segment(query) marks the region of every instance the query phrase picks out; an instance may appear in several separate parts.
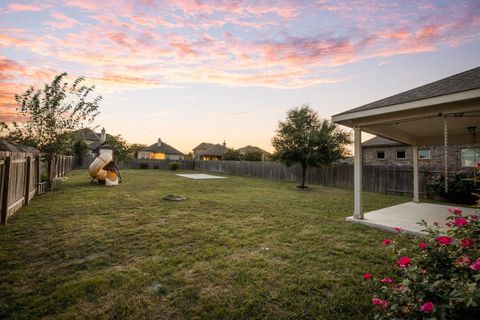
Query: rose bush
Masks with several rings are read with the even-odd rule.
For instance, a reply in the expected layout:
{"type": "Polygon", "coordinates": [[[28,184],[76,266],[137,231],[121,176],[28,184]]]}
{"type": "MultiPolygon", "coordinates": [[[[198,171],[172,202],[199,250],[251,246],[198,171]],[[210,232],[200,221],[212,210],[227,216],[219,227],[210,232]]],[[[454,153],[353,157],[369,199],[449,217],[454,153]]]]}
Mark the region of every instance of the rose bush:
{"type": "MultiPolygon", "coordinates": [[[[430,227],[422,220],[427,236],[421,239],[409,238],[417,243],[408,247],[400,247],[397,239],[386,239],[378,246],[387,248],[387,252],[392,255],[392,265],[388,269],[388,274],[376,275],[370,273],[363,278],[372,292],[372,304],[375,311],[375,319],[479,319],[480,311],[480,220],[478,215],[463,215],[460,209],[451,207],[447,226],[442,227],[439,222],[430,227]]],[[[409,237],[400,229],[396,229],[400,237],[409,237]]]]}

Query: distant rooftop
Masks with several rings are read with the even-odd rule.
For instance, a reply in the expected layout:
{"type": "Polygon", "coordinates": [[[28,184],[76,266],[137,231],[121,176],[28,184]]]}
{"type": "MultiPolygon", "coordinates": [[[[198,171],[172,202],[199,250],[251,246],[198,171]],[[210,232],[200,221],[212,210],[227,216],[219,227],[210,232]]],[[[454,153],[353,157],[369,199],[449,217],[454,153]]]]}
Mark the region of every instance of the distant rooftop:
{"type": "Polygon", "coordinates": [[[378,136],[375,137],[366,141],[362,143],[362,147],[369,147],[384,146],[388,146],[405,145],[402,143],[398,142],[385,138],[378,136]]]}

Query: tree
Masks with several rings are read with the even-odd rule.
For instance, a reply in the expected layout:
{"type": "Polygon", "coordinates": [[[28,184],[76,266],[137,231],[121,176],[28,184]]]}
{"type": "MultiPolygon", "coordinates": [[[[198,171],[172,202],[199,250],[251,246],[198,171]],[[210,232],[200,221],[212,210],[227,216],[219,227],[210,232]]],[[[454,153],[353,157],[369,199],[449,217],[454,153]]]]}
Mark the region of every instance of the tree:
{"type": "MultiPolygon", "coordinates": [[[[13,128],[6,128],[9,132],[7,137],[11,142],[24,144],[36,147],[45,155],[49,172],[51,172],[52,160],[56,154],[65,154],[71,152],[74,142],[73,131],[93,121],[98,114],[98,109],[101,96],[92,96],[95,87],[84,85],[84,77],[77,78],[71,85],[65,79],[67,73],[62,73],[54,78],[51,84],[45,84],[43,89],[30,88],[20,95],[14,95],[18,106],[17,110],[22,122],[13,124],[13,128]]],[[[50,181],[54,177],[49,177],[50,181]]]]}
{"type": "Polygon", "coordinates": [[[88,151],[88,147],[87,143],[83,140],[78,140],[74,143],[73,150],[72,150],[77,159],[77,161],[78,165],[82,166],[87,155],[88,151]]]}
{"type": "Polygon", "coordinates": [[[115,161],[129,161],[133,159],[133,155],[132,155],[128,144],[124,138],[120,135],[114,135],[116,136],[108,135],[106,137],[106,144],[107,144],[113,148],[113,153],[115,161]]]}
{"type": "Polygon", "coordinates": [[[276,132],[276,136],[272,139],[272,143],[275,149],[274,158],[284,163],[288,166],[295,164],[299,164],[302,169],[302,175],[300,188],[305,188],[305,179],[307,168],[312,166],[325,165],[330,164],[344,157],[346,153],[346,146],[351,143],[351,135],[334,124],[327,120],[320,119],[317,113],[311,109],[308,105],[292,109],[287,112],[287,118],[285,122],[280,122],[276,132]]]}
{"type": "Polygon", "coordinates": [[[236,150],[232,149],[229,149],[223,156],[223,160],[228,160],[237,161],[242,160],[242,156],[240,152],[236,150]]]}
{"type": "Polygon", "coordinates": [[[143,144],[133,143],[134,144],[129,144],[128,148],[128,152],[130,156],[132,159],[137,158],[138,154],[138,152],[147,146],[148,145],[143,144]]]}
{"type": "Polygon", "coordinates": [[[243,156],[243,160],[248,161],[262,161],[262,153],[259,151],[247,151],[243,156]]]}

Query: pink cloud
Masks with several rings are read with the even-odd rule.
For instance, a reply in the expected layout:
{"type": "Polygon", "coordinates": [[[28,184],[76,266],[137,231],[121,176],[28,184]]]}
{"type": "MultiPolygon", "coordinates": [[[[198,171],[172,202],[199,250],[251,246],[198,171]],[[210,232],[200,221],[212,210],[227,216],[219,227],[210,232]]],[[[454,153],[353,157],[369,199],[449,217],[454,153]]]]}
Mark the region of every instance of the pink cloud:
{"type": "Polygon", "coordinates": [[[54,21],[46,21],[44,24],[54,28],[57,29],[68,29],[74,26],[79,23],[78,21],[65,15],[65,14],[59,12],[55,12],[51,14],[56,20],[54,21]]]}
{"type": "Polygon", "coordinates": [[[11,11],[19,12],[22,11],[39,11],[44,9],[42,6],[34,4],[27,4],[13,3],[7,6],[7,8],[11,11]]]}

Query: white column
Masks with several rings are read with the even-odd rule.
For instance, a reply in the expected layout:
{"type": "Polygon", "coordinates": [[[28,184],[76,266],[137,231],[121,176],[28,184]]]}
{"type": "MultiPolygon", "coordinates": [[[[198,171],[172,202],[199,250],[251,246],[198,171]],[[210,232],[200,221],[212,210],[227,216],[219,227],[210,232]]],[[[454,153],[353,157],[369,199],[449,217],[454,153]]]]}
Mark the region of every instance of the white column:
{"type": "Polygon", "coordinates": [[[354,127],[354,211],[353,216],[357,219],[364,219],[362,204],[362,157],[361,134],[361,129],[358,127],[354,127]]]}
{"type": "Polygon", "coordinates": [[[418,152],[418,148],[417,144],[412,146],[413,152],[412,150],[413,156],[413,202],[418,203],[419,201],[419,173],[418,152]]]}

